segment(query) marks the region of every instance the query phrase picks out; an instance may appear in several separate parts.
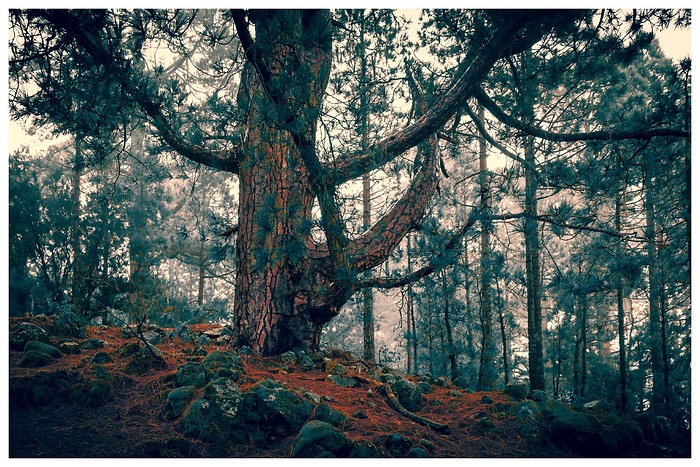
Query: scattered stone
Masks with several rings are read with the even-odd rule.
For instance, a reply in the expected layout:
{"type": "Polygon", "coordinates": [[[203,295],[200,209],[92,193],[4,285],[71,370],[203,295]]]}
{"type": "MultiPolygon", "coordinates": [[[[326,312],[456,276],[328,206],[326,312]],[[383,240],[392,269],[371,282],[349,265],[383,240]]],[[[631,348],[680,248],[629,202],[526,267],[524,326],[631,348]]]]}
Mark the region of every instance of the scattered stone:
{"type": "Polygon", "coordinates": [[[220,338],[223,334],[224,328],[222,325],[221,327],[219,327],[208,330],[203,331],[202,334],[210,339],[216,339],[220,338]]]}
{"type": "Polygon", "coordinates": [[[357,381],[352,378],[343,377],[338,375],[330,374],[326,376],[328,379],[338,386],[351,388],[357,386],[357,381]]]}
{"type": "Polygon", "coordinates": [[[549,423],[552,441],[555,445],[568,448],[576,454],[588,457],[609,457],[615,454],[616,448],[615,440],[608,432],[599,420],[590,414],[572,411],[560,401],[550,399],[546,404],[542,414],[549,423]]]}
{"type": "Polygon", "coordinates": [[[293,457],[319,458],[322,457],[343,457],[347,456],[353,447],[352,443],[343,432],[339,430],[329,423],[317,420],[312,420],[304,425],[298,435],[293,452],[293,457]]]}
{"type": "Polygon", "coordinates": [[[92,364],[91,367],[92,372],[97,380],[101,380],[109,382],[113,382],[114,378],[104,366],[103,364],[92,364]]]}
{"type": "Polygon", "coordinates": [[[448,390],[447,394],[450,396],[455,397],[463,397],[463,393],[457,390],[448,390]]]}
{"type": "Polygon", "coordinates": [[[63,354],[60,350],[55,347],[40,341],[33,340],[27,342],[24,349],[25,352],[32,350],[46,354],[56,359],[61,358],[63,354]]]}
{"type": "Polygon", "coordinates": [[[253,353],[252,348],[251,348],[248,346],[242,346],[238,351],[237,353],[242,356],[249,356],[253,355],[253,353]]]}
{"type": "Polygon", "coordinates": [[[27,368],[35,368],[45,366],[53,362],[54,358],[49,355],[45,353],[34,350],[29,350],[23,354],[20,364],[20,366],[27,368]]]}
{"type": "Polygon", "coordinates": [[[177,386],[186,386],[203,387],[207,384],[207,379],[204,367],[200,362],[188,362],[179,366],[176,373],[177,386]]]}
{"type": "Polygon", "coordinates": [[[368,418],[367,414],[363,411],[358,411],[352,415],[353,418],[358,419],[366,419],[368,418]]]}
{"type": "Polygon", "coordinates": [[[192,400],[194,396],[196,388],[193,386],[184,386],[177,388],[170,392],[167,397],[168,404],[166,408],[166,413],[169,418],[177,418],[185,409],[192,400]]]}
{"type": "Polygon", "coordinates": [[[427,451],[421,448],[416,447],[411,449],[410,449],[406,455],[407,458],[429,458],[430,456],[427,451]]]}
{"type": "Polygon", "coordinates": [[[380,449],[371,442],[367,442],[365,443],[357,444],[351,451],[348,455],[349,458],[379,458],[384,456],[380,449]]]}
{"type": "Polygon", "coordinates": [[[494,425],[492,421],[487,417],[481,417],[477,422],[476,427],[485,433],[489,432],[496,431],[498,430],[494,425]]]}
{"type": "Polygon", "coordinates": [[[452,383],[455,386],[460,389],[467,389],[469,386],[469,379],[466,375],[461,375],[454,379],[452,383]]]}
{"type": "Polygon", "coordinates": [[[549,395],[544,391],[540,390],[535,390],[531,392],[530,397],[533,401],[540,403],[544,403],[550,399],[549,395]]]}
{"type": "Polygon", "coordinates": [[[385,447],[390,454],[394,457],[406,457],[407,453],[412,447],[413,443],[402,435],[397,433],[388,435],[385,439],[385,447]]]}
{"type": "Polygon", "coordinates": [[[48,333],[42,328],[31,323],[24,322],[17,325],[14,330],[10,334],[9,343],[11,348],[17,350],[23,350],[27,342],[34,340],[46,343],[50,343],[50,339],[48,333]]]}
{"type": "Polygon", "coordinates": [[[528,393],[528,388],[526,384],[516,383],[509,383],[505,388],[503,392],[510,397],[517,401],[525,399],[528,393]]]}
{"type": "Polygon", "coordinates": [[[139,352],[140,355],[147,358],[163,358],[164,354],[160,349],[152,345],[144,345],[139,352]]]}
{"type": "Polygon", "coordinates": [[[93,350],[106,347],[108,345],[106,341],[96,338],[89,338],[82,343],[82,349],[85,350],[93,350]]]}
{"type": "Polygon", "coordinates": [[[77,314],[72,311],[66,310],[62,310],[52,316],[56,335],[61,336],[75,338],[85,338],[85,327],[81,318],[77,314]]]}
{"type": "Polygon", "coordinates": [[[418,387],[424,395],[425,394],[429,394],[433,393],[433,389],[432,389],[431,385],[424,381],[418,381],[420,382],[416,383],[418,387]]]}
{"type": "Polygon", "coordinates": [[[154,346],[160,344],[162,341],[162,337],[158,332],[152,331],[147,331],[142,334],[143,340],[145,340],[149,345],[154,346]]]}
{"type": "Polygon", "coordinates": [[[267,378],[257,383],[245,394],[244,399],[246,429],[254,444],[260,445],[298,433],[301,428],[308,418],[313,408],[311,404],[275,380],[267,378]]]}
{"type": "Polygon", "coordinates": [[[400,378],[395,375],[391,374],[383,374],[379,375],[379,381],[383,383],[392,384],[396,383],[399,379],[400,378]]]}
{"type": "Polygon", "coordinates": [[[66,341],[59,344],[58,348],[62,353],[67,354],[76,354],[80,353],[80,346],[78,343],[71,341],[66,341]]]}
{"type": "Polygon", "coordinates": [[[97,351],[90,361],[90,364],[101,364],[113,362],[110,356],[107,352],[103,351],[97,351]]]}
{"type": "Polygon", "coordinates": [[[449,379],[445,376],[441,376],[436,379],[435,384],[440,387],[447,388],[450,384],[450,383],[449,379]]]}
{"type": "Polygon", "coordinates": [[[335,410],[328,405],[322,403],[317,406],[315,410],[314,419],[328,423],[336,427],[340,428],[348,421],[348,417],[341,413],[335,410]]]}
{"type": "Polygon", "coordinates": [[[219,442],[223,440],[229,440],[235,443],[248,443],[248,437],[245,432],[245,420],[241,408],[243,394],[239,387],[230,379],[222,377],[207,384],[204,389],[202,397],[191,403],[184,413],[181,424],[186,435],[199,439],[205,442],[219,442]]]}
{"type": "Polygon", "coordinates": [[[420,410],[424,403],[423,394],[418,386],[414,383],[404,378],[400,378],[394,383],[390,385],[392,390],[403,407],[412,412],[420,410]]]}
{"type": "Polygon", "coordinates": [[[518,421],[529,422],[535,423],[535,413],[532,408],[522,403],[516,413],[516,418],[518,421]]]}
{"type": "Polygon", "coordinates": [[[429,385],[435,384],[435,380],[432,375],[428,372],[429,373],[426,373],[419,378],[419,381],[428,383],[429,385]]]}
{"type": "Polygon", "coordinates": [[[224,376],[224,377],[236,379],[240,373],[243,373],[243,359],[234,353],[223,350],[217,350],[206,356],[205,360],[202,360],[202,364],[211,379],[215,379],[224,376]]]}
{"type": "Polygon", "coordinates": [[[296,354],[297,362],[301,365],[302,369],[306,371],[310,370],[314,368],[314,363],[311,357],[303,351],[298,351],[296,354]]]}
{"type": "Polygon", "coordinates": [[[215,340],[215,344],[218,345],[224,345],[228,344],[231,340],[231,336],[221,336],[215,340]]]}
{"type": "Polygon", "coordinates": [[[244,370],[242,360],[240,356],[228,351],[222,351],[218,350],[206,356],[202,362],[202,364],[210,380],[216,379],[220,377],[225,377],[233,379],[235,381],[244,370]]]}
{"type": "Polygon", "coordinates": [[[318,395],[314,393],[304,390],[302,390],[302,395],[305,397],[315,405],[319,405],[321,402],[321,397],[318,395]]]}
{"type": "Polygon", "coordinates": [[[484,395],[481,400],[480,402],[483,404],[491,404],[494,402],[492,398],[487,395],[484,395]]]}
{"type": "Polygon", "coordinates": [[[347,372],[347,368],[341,364],[332,359],[328,359],[325,363],[325,370],[326,374],[331,375],[342,375],[347,372]]]}
{"type": "Polygon", "coordinates": [[[291,366],[296,364],[297,362],[297,358],[296,354],[292,351],[287,351],[280,355],[279,354],[279,359],[285,364],[291,366]]]}
{"type": "Polygon", "coordinates": [[[606,401],[602,400],[597,400],[582,404],[586,409],[599,411],[606,412],[614,412],[614,408],[611,404],[606,401]]]}
{"type": "Polygon", "coordinates": [[[506,413],[510,412],[511,408],[513,407],[513,403],[509,402],[497,402],[492,408],[492,412],[497,413],[506,413]]]}
{"type": "Polygon", "coordinates": [[[99,379],[97,380],[88,380],[77,386],[71,393],[69,398],[75,403],[89,407],[99,407],[106,401],[111,394],[111,382],[106,380],[99,379]]]}

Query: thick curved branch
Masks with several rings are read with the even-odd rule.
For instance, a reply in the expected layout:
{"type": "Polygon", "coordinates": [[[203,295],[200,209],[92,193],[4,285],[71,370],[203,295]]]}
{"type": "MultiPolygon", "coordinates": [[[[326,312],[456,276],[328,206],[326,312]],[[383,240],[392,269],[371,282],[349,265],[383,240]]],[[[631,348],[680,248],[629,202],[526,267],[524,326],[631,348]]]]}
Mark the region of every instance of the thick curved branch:
{"type": "MultiPolygon", "coordinates": [[[[418,147],[419,152],[416,160],[420,168],[407,190],[402,197],[387,214],[379,220],[359,238],[349,245],[350,255],[354,268],[359,272],[370,269],[382,263],[391,253],[401,240],[418,222],[423,215],[438,183],[437,168],[439,157],[438,136],[434,134],[418,147]]],[[[409,86],[413,95],[416,112],[418,116],[423,115],[427,108],[427,94],[413,78],[409,62],[406,67],[409,86]]]]}
{"type": "Polygon", "coordinates": [[[659,128],[643,130],[625,131],[598,131],[583,133],[571,133],[569,134],[547,131],[534,126],[528,125],[509,115],[500,108],[497,103],[490,98],[482,88],[476,88],[473,93],[478,102],[500,121],[509,126],[532,136],[551,141],[558,142],[599,141],[616,141],[632,139],[643,140],[658,137],[690,137],[689,131],[666,128],[659,128]]]}
{"type": "Polygon", "coordinates": [[[227,151],[213,151],[198,145],[191,144],[172,126],[163,111],[161,103],[152,99],[151,95],[135,82],[129,72],[129,67],[127,63],[114,57],[105,47],[100,38],[94,35],[81,26],[79,17],[75,16],[70,10],[41,10],[38,14],[74,39],[79,46],[94,60],[96,65],[103,67],[106,73],[126,90],[136,104],[140,106],[149,118],[165,142],[174,150],[183,156],[195,162],[220,170],[234,173],[238,173],[240,152],[238,148],[227,151]]]}
{"type": "Polygon", "coordinates": [[[426,144],[424,165],[421,172],[415,178],[403,196],[386,215],[377,222],[359,238],[349,244],[351,258],[356,270],[360,272],[370,269],[382,263],[410,230],[415,226],[424,214],[428,204],[438,184],[437,166],[438,158],[438,148],[437,137],[431,137],[426,144]]]}
{"type": "Polygon", "coordinates": [[[341,157],[327,164],[328,173],[334,174],[336,185],[358,177],[372,169],[380,167],[424,140],[441,129],[444,124],[459,110],[476,89],[497,60],[508,54],[508,49],[516,38],[524,42],[519,44],[520,48],[532,45],[555,26],[553,21],[542,20],[542,15],[537,19],[529,17],[529,23],[523,23],[523,18],[513,14],[499,16],[500,20],[493,28],[493,33],[485,45],[480,45],[478,53],[470,54],[474,60],[467,66],[461,65],[459,69],[464,69],[445,93],[426,113],[413,124],[370,147],[366,152],[354,153],[341,157]],[[528,33],[521,37],[517,36],[524,28],[528,33]]]}
{"type": "MultiPolygon", "coordinates": [[[[444,261],[444,255],[440,258],[432,258],[428,264],[413,272],[407,275],[399,277],[373,277],[357,282],[357,290],[370,287],[386,289],[401,287],[414,283],[425,277],[426,277],[454,263],[449,261],[444,261]]],[[[459,247],[461,242],[464,237],[478,220],[477,212],[475,210],[467,220],[457,231],[450,235],[444,246],[443,251],[448,252],[453,252],[459,247]]]]}

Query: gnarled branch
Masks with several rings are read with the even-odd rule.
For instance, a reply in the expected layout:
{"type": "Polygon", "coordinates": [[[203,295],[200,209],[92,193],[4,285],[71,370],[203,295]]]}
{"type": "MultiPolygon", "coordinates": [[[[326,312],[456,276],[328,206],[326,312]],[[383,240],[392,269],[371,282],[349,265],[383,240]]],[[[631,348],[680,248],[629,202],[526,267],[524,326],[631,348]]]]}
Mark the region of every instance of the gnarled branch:
{"type": "Polygon", "coordinates": [[[98,35],[81,27],[80,18],[68,10],[42,10],[36,13],[64,32],[67,36],[72,37],[81,48],[94,60],[96,65],[104,68],[105,72],[121,86],[144,111],[165,142],[178,153],[195,162],[220,170],[234,173],[238,173],[240,151],[237,147],[227,151],[213,151],[201,146],[192,144],[180,135],[169,121],[163,111],[161,103],[157,101],[134,80],[128,70],[128,66],[116,57],[107,49],[98,35]]]}
{"type": "Polygon", "coordinates": [[[499,107],[497,103],[490,98],[483,89],[478,88],[474,90],[474,96],[481,105],[500,121],[509,126],[532,136],[551,141],[558,142],[601,141],[617,141],[633,139],[640,140],[650,139],[656,137],[690,137],[689,131],[667,128],[644,129],[628,131],[602,131],[571,133],[558,133],[545,130],[522,122],[516,118],[508,114],[499,107]]]}
{"type": "MultiPolygon", "coordinates": [[[[500,20],[494,27],[490,39],[479,45],[478,53],[471,54],[473,61],[467,65],[461,65],[458,69],[463,69],[441,98],[415,122],[404,129],[371,146],[366,152],[358,152],[345,155],[327,164],[327,171],[334,175],[336,185],[341,184],[373,169],[380,167],[424,140],[441,129],[444,124],[459,110],[476,89],[496,61],[510,53],[509,47],[517,37],[520,48],[532,45],[555,26],[555,14],[548,22],[546,14],[531,15],[524,19],[512,14],[497,15],[500,20]]],[[[573,19],[572,15],[566,17],[569,21],[573,19]]]]}

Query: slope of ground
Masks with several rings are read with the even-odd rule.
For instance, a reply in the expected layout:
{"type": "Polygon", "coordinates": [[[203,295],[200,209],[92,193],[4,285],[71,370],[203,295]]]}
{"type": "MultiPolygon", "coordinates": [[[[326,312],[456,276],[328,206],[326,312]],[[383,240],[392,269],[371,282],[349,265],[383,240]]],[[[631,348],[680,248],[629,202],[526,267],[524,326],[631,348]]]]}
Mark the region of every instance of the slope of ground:
{"type": "MultiPolygon", "coordinates": [[[[107,343],[106,347],[66,355],[40,368],[21,367],[22,351],[11,350],[9,356],[10,369],[9,456],[15,457],[291,457],[295,438],[291,436],[265,449],[240,445],[227,446],[223,451],[184,436],[179,419],[170,419],[166,414],[166,398],[173,385],[174,376],[180,364],[193,360],[191,343],[184,343],[179,339],[165,339],[157,346],[163,353],[164,363],[161,367],[144,370],[140,376],[127,367],[129,360],[120,357],[134,338],[124,338],[118,327],[87,327],[87,338],[101,339],[107,343]],[[97,352],[106,352],[110,358],[103,365],[110,375],[109,386],[96,388],[87,383],[95,379],[90,362],[97,352]],[[37,404],[24,401],[22,394],[29,400],[43,399],[49,403],[37,404]],[[49,394],[35,394],[48,388],[49,394]]],[[[568,457],[573,454],[547,443],[531,444],[519,434],[520,423],[513,415],[497,409],[514,404],[503,392],[456,392],[455,388],[432,386],[433,392],[425,395],[426,403],[417,414],[434,422],[449,425],[449,433],[439,432],[405,417],[391,406],[376,381],[363,374],[364,363],[353,361],[339,351],[338,360],[353,368],[359,386],[351,388],[337,386],[327,377],[322,364],[311,370],[303,370],[297,365],[283,364],[279,359],[244,357],[245,374],[237,383],[243,391],[264,378],[275,379],[294,391],[308,391],[321,397],[324,402],[351,419],[344,431],[348,437],[357,442],[370,441],[379,447],[389,434],[400,434],[417,446],[427,447],[433,457],[568,457]]],[[[683,452],[669,449],[657,455],[684,456],[683,452]]],[[[227,347],[213,344],[206,349],[210,352],[227,347]]],[[[208,325],[199,325],[197,331],[205,330],[208,325]]]]}

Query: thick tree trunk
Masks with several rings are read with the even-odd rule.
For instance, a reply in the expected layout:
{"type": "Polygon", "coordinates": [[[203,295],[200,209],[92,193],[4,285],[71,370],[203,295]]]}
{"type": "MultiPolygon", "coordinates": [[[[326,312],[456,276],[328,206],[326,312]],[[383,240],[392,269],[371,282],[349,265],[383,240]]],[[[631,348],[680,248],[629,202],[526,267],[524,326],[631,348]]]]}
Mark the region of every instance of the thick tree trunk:
{"type": "Polygon", "coordinates": [[[273,102],[251,63],[246,64],[239,93],[239,101],[245,109],[242,160],[240,164],[239,225],[237,248],[237,270],[233,329],[239,346],[249,345],[256,354],[273,355],[289,350],[317,350],[322,326],[334,315],[334,311],[315,304],[323,286],[323,273],[307,252],[310,230],[311,211],[314,197],[308,171],[299,150],[287,128],[291,119],[314,140],[319,107],[327,83],[330,66],[330,16],[328,12],[282,10],[258,12],[251,18],[256,24],[256,47],[260,47],[272,74],[273,91],[282,93],[296,115],[286,115],[273,102]],[[308,37],[324,37],[328,39],[308,41],[308,37]]]}

